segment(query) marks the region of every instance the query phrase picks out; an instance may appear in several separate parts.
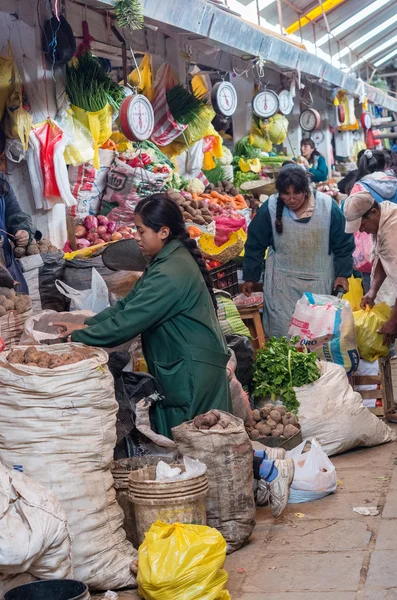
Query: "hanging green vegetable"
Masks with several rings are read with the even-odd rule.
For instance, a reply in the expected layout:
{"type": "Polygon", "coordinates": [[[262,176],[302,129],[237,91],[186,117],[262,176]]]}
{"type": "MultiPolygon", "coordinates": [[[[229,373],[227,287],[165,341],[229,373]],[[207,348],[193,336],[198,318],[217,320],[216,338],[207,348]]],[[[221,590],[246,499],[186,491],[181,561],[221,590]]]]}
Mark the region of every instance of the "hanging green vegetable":
{"type": "Polygon", "coordinates": [[[141,0],[116,0],[114,7],[116,17],[116,21],[119,27],[124,28],[128,28],[131,30],[137,30],[142,29],[144,24],[141,0]]]}
{"type": "Polygon", "coordinates": [[[182,85],[179,84],[167,90],[166,94],[167,102],[172,115],[176,122],[182,125],[191,125],[195,120],[200,118],[200,114],[202,110],[208,103],[205,96],[197,96],[189,91],[182,85]]]}
{"type": "Polygon", "coordinates": [[[220,159],[215,159],[215,164],[216,164],[215,168],[214,168],[210,170],[203,170],[204,175],[205,175],[209,182],[216,186],[219,181],[224,181],[225,179],[225,171],[222,165],[219,160],[220,159]]]}
{"type": "Polygon", "coordinates": [[[254,379],[255,385],[254,396],[264,398],[268,396],[273,401],[279,398],[285,406],[288,411],[296,413],[300,406],[293,388],[302,386],[317,381],[320,377],[320,372],[317,365],[317,354],[313,353],[304,353],[299,351],[296,346],[299,338],[290,339],[273,337],[266,343],[266,347],[258,351],[254,368],[254,379]]]}

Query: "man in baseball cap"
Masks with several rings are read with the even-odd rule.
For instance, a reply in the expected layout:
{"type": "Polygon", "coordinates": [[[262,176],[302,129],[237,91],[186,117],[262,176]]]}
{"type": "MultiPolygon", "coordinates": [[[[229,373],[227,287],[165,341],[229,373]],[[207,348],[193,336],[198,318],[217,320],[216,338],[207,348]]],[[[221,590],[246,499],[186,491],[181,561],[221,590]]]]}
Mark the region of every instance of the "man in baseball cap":
{"type": "Polygon", "coordinates": [[[380,211],[380,205],[375,201],[370,193],[366,191],[362,191],[351,195],[346,200],[343,208],[346,220],[345,229],[346,233],[352,234],[359,231],[369,233],[376,234],[379,225],[380,211]]]}

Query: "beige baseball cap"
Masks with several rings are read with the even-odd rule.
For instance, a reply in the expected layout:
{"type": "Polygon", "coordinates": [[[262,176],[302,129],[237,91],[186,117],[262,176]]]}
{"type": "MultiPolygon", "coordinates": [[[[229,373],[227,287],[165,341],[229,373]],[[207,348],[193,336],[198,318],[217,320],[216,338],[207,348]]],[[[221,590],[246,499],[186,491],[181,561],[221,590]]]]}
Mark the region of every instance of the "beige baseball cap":
{"type": "Polygon", "coordinates": [[[369,192],[364,191],[362,192],[358,192],[348,197],[345,201],[343,209],[346,221],[345,228],[345,232],[350,234],[358,232],[361,226],[363,215],[369,211],[373,206],[375,201],[369,192]]]}

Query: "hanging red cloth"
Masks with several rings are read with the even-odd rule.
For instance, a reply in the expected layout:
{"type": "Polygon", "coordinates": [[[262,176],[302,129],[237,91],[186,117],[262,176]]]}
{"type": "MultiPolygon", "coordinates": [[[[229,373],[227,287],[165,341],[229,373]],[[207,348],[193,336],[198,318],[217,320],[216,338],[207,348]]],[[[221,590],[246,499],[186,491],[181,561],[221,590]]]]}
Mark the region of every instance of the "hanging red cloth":
{"type": "Polygon", "coordinates": [[[62,130],[57,126],[55,122],[49,119],[43,123],[33,128],[33,131],[40,143],[40,158],[41,168],[44,185],[44,196],[46,199],[59,198],[61,195],[56,180],[54,162],[54,152],[56,144],[59,142],[63,135],[62,130]]]}

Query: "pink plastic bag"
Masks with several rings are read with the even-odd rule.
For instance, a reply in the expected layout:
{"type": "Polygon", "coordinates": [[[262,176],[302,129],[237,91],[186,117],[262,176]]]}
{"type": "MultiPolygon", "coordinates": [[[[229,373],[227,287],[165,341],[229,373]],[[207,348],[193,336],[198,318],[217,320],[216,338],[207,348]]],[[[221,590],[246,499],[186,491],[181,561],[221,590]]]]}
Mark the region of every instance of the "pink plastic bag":
{"type": "Polygon", "coordinates": [[[372,238],[369,234],[362,232],[358,232],[354,234],[355,244],[355,250],[353,254],[353,262],[355,270],[364,273],[371,273],[372,269],[372,259],[373,243],[372,238]]]}
{"type": "Polygon", "coordinates": [[[231,233],[237,231],[242,228],[245,232],[247,230],[247,226],[245,218],[240,216],[236,217],[230,217],[220,216],[215,218],[216,231],[215,238],[215,244],[220,246],[228,241],[231,233]]]}

